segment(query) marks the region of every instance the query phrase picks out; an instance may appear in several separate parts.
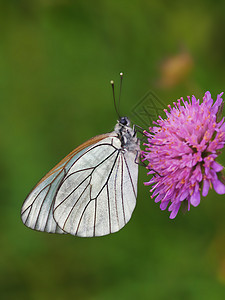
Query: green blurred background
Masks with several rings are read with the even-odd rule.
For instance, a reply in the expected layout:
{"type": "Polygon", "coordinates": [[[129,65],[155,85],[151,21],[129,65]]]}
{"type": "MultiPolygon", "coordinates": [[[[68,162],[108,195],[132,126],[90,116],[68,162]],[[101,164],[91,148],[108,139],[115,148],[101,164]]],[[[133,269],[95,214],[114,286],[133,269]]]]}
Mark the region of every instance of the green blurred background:
{"type": "MultiPolygon", "coordinates": [[[[147,179],[145,168],[140,168],[139,189],[136,208],[132,218],[126,227],[119,232],[106,237],[89,239],[36,232],[25,228],[20,219],[21,205],[30,190],[45,173],[74,148],[92,136],[112,130],[117,118],[113,104],[110,80],[116,80],[116,91],[118,95],[119,71],[125,74],[122,94],[121,113],[130,117],[133,108],[148,90],[153,91],[166,105],[180,97],[193,94],[200,97],[209,89],[214,97],[224,89],[225,81],[225,32],[225,1],[180,1],[144,0],[124,1],[18,0],[0,1],[0,126],[1,130],[0,183],[1,191],[0,214],[0,299],[138,299],[225,299],[225,198],[211,191],[208,197],[203,199],[200,205],[184,215],[180,212],[175,220],[169,220],[169,212],[161,212],[158,205],[150,199],[149,188],[142,185],[147,179]]],[[[225,156],[221,155],[220,162],[225,163],[225,156]]]]}

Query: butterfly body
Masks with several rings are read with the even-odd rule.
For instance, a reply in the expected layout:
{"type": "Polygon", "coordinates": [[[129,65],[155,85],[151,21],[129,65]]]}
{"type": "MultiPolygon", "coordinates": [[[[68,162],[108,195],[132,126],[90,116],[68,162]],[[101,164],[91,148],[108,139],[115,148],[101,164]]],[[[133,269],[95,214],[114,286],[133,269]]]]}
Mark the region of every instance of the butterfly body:
{"type": "Polygon", "coordinates": [[[113,132],[97,136],[89,140],[78,147],[68,155],[45,176],[41,180],[33,189],[24,202],[21,212],[22,221],[27,226],[36,230],[54,233],[68,233],[74,235],[85,237],[100,236],[115,232],[121,229],[129,220],[135,207],[137,194],[138,165],[135,160],[140,150],[139,141],[134,130],[129,125],[129,121],[126,117],[122,117],[117,123],[113,132]]]}

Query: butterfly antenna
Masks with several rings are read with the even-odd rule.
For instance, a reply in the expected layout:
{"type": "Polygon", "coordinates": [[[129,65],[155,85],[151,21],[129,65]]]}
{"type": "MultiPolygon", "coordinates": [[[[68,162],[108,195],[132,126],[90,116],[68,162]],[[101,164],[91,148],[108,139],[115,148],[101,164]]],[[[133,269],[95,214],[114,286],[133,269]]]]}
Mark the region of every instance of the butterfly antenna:
{"type": "Polygon", "coordinates": [[[121,118],[117,107],[116,104],[115,94],[114,81],[112,80],[111,79],[110,83],[112,87],[113,95],[114,105],[116,112],[117,113],[119,118],[121,118]]]}
{"type": "Polygon", "coordinates": [[[118,109],[119,111],[120,103],[121,96],[122,86],[123,78],[123,74],[121,71],[120,76],[120,87],[119,98],[118,105],[118,109]]]}

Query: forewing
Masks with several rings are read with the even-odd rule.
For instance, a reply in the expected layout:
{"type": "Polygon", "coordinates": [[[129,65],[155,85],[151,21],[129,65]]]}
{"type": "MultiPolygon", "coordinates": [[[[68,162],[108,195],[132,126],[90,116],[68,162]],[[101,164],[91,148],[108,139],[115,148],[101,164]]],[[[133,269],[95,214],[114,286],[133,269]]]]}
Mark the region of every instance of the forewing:
{"type": "Polygon", "coordinates": [[[121,151],[121,141],[116,137],[110,137],[99,142],[91,147],[82,155],[76,161],[72,166],[64,178],[55,197],[54,210],[54,217],[58,225],[65,231],[70,234],[84,237],[101,236],[118,231],[129,221],[136,203],[138,166],[135,162],[135,153],[121,151]]]}
{"type": "Polygon", "coordinates": [[[67,172],[73,163],[86,151],[91,147],[91,145],[103,139],[109,135],[100,135],[89,140],[75,149],[50,171],[40,181],[34,188],[28,196],[24,202],[21,211],[21,218],[23,222],[26,226],[39,231],[44,231],[52,233],[66,233],[58,226],[53,217],[53,207],[56,193],[61,183],[67,172]]]}

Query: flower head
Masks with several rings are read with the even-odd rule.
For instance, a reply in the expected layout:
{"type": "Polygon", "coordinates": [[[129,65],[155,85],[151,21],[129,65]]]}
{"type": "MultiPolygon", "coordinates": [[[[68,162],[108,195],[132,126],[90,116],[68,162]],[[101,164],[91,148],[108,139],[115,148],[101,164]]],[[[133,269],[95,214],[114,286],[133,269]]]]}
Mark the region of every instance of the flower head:
{"type": "Polygon", "coordinates": [[[174,107],[168,106],[170,110],[164,110],[166,114],[167,118],[162,120],[161,116],[154,124],[158,126],[149,128],[150,132],[144,131],[149,141],[145,144],[146,148],[142,153],[143,159],[148,161],[149,174],[155,174],[145,185],[153,185],[151,192],[153,192],[152,197],[156,197],[155,202],[161,202],[160,207],[164,211],[170,203],[168,210],[171,211],[170,218],[175,218],[182,203],[186,204],[189,211],[191,205],[198,206],[200,202],[200,195],[207,196],[209,189],[213,186],[215,191],[219,194],[225,194],[225,185],[217,178],[222,176],[221,170],[224,168],[215,160],[219,154],[218,150],[223,148],[225,143],[225,126],[224,119],[218,120],[222,105],[223,100],[221,97],[223,93],[219,94],[214,104],[210,93],[206,91],[202,103],[193,96],[186,101],[182,98],[178,100],[174,103],[174,107]]]}

